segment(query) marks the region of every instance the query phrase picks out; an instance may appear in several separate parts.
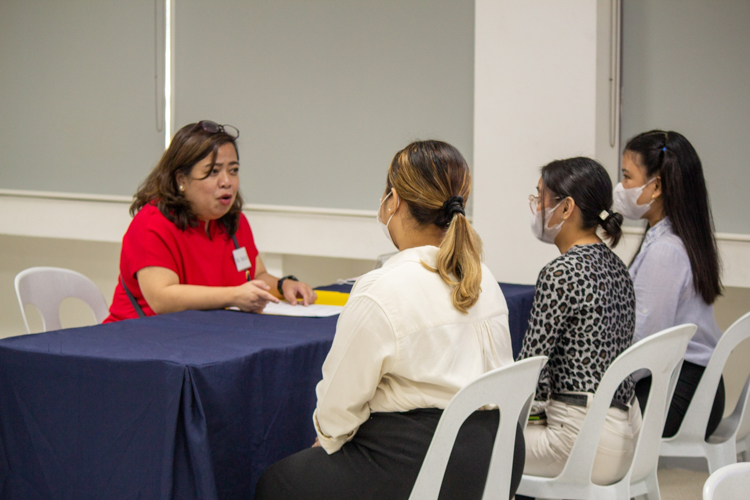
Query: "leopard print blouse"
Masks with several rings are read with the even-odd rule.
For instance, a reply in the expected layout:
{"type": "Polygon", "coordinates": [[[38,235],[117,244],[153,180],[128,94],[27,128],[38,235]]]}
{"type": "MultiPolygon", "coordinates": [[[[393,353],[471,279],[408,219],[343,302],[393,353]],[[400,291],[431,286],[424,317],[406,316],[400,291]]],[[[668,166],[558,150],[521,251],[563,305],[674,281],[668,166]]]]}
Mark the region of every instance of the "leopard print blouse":
{"type": "MultiPolygon", "coordinates": [[[[575,246],[545,266],[539,274],[528,327],[518,359],[539,355],[549,356],[549,362],[541,372],[535,399],[547,400],[551,392],[595,392],[604,373],[617,356],[631,345],[635,327],[635,300],[633,284],[625,265],[604,243],[575,246]]],[[[634,383],[632,377],[627,377],[615,393],[615,399],[629,405],[633,395],[634,383]]]]}

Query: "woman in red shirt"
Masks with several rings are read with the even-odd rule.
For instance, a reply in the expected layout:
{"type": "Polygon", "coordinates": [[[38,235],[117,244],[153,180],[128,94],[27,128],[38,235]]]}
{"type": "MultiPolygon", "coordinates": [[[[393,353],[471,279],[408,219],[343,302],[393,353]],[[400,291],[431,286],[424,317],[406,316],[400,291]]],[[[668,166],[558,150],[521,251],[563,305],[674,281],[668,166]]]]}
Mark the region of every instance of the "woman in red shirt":
{"type": "Polygon", "coordinates": [[[158,164],[140,187],[130,208],[133,219],[123,239],[120,266],[120,276],[107,322],[191,309],[214,309],[236,307],[244,311],[259,312],[270,302],[277,302],[283,297],[295,305],[299,296],[305,305],[315,302],[316,296],[311,287],[292,276],[277,278],[268,273],[258,253],[249,224],[241,211],[243,203],[239,190],[239,164],[236,140],[239,134],[236,128],[206,120],[185,126],[177,132],[158,164]]]}

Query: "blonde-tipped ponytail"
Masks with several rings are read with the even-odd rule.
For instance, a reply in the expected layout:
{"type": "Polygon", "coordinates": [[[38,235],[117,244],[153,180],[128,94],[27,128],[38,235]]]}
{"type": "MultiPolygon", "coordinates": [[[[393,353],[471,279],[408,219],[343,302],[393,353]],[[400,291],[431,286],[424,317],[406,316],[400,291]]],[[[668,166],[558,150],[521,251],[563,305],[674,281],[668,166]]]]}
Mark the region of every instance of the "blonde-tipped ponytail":
{"type": "Polygon", "coordinates": [[[443,281],[453,288],[452,301],[456,308],[465,313],[476,303],[481,292],[482,241],[467,220],[464,210],[465,202],[470,193],[471,177],[467,163],[458,150],[449,144],[439,141],[416,141],[395,155],[389,170],[387,188],[395,188],[401,198],[408,205],[409,213],[419,225],[433,224],[445,230],[444,237],[439,248],[436,269],[422,263],[428,269],[439,274],[443,281]]]}
{"type": "Polygon", "coordinates": [[[455,307],[464,313],[477,302],[481,289],[481,274],[482,242],[478,235],[463,214],[455,213],[440,246],[437,259],[437,271],[443,280],[454,288],[452,294],[452,301],[455,307]],[[456,281],[452,280],[452,276],[456,277],[456,281]]]}

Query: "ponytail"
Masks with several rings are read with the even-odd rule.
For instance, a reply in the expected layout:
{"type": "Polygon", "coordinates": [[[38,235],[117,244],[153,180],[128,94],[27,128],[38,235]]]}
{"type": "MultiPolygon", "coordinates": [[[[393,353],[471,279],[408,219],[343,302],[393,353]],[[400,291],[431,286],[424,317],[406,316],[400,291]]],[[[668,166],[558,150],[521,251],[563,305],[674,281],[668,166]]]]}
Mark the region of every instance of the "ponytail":
{"type": "Polygon", "coordinates": [[[439,248],[436,269],[422,262],[424,267],[438,274],[445,283],[452,287],[452,302],[457,309],[465,313],[476,303],[481,292],[481,274],[482,244],[481,240],[466,218],[464,206],[470,192],[471,177],[467,163],[458,150],[449,144],[439,141],[419,141],[411,144],[395,155],[389,170],[387,187],[395,189],[408,208],[410,214],[419,225],[432,224],[446,230],[439,248]]]}
{"type": "Polygon", "coordinates": [[[609,239],[612,248],[616,247],[620,240],[623,233],[622,229],[623,215],[619,213],[610,210],[606,210],[601,213],[600,217],[601,219],[600,224],[604,232],[609,239]]]}
{"type": "Polygon", "coordinates": [[[481,272],[482,244],[481,240],[476,232],[462,213],[455,213],[439,249],[437,260],[437,271],[443,281],[454,288],[452,294],[452,302],[457,309],[465,313],[476,303],[481,292],[481,272]],[[453,280],[451,276],[455,277],[457,281],[453,280]]]}

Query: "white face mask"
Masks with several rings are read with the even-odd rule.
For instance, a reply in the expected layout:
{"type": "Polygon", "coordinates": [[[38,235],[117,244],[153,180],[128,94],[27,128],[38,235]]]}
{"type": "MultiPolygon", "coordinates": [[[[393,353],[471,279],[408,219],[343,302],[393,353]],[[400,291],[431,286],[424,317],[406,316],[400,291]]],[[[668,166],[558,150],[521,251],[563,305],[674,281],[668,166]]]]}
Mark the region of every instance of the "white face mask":
{"type": "Polygon", "coordinates": [[[643,185],[635,188],[625,189],[621,182],[616,185],[613,192],[613,205],[612,210],[620,213],[625,217],[632,220],[640,220],[650,208],[654,200],[652,198],[647,204],[639,205],[637,202],[641,195],[645,187],[656,179],[656,176],[643,185]]]}
{"type": "Polygon", "coordinates": [[[563,224],[566,221],[563,220],[557,225],[550,227],[543,227],[543,222],[545,221],[549,223],[556,209],[561,205],[564,200],[560,201],[555,207],[546,209],[542,212],[541,210],[537,211],[538,201],[532,200],[530,204],[532,212],[530,219],[530,224],[532,232],[536,238],[545,243],[554,243],[556,237],[559,233],[563,224]],[[544,212],[544,221],[542,215],[544,212]]]}
{"type": "MultiPolygon", "coordinates": [[[[383,204],[392,193],[392,191],[381,200],[380,205],[377,216],[377,220],[381,227],[385,235],[390,242],[393,243],[392,237],[388,228],[388,226],[392,218],[395,214],[395,212],[389,217],[387,222],[383,223],[380,218],[380,210],[383,204]]],[[[397,200],[397,205],[396,210],[397,210],[401,200],[397,200]]]]}

